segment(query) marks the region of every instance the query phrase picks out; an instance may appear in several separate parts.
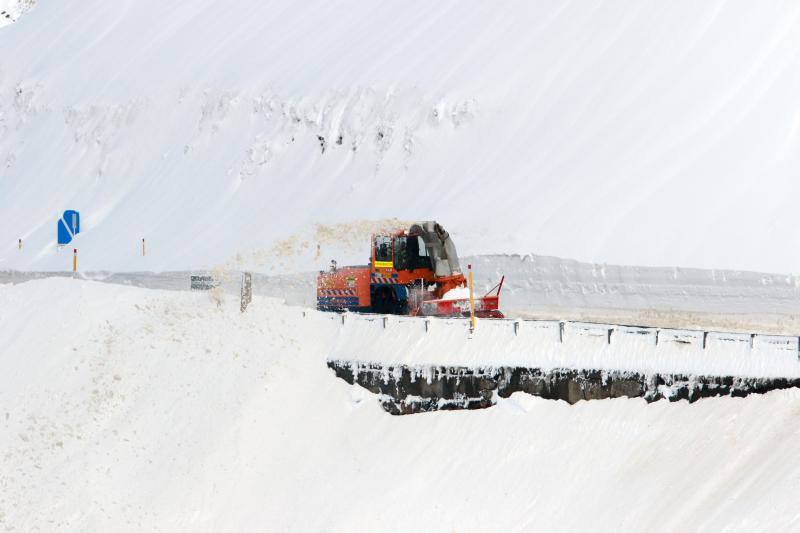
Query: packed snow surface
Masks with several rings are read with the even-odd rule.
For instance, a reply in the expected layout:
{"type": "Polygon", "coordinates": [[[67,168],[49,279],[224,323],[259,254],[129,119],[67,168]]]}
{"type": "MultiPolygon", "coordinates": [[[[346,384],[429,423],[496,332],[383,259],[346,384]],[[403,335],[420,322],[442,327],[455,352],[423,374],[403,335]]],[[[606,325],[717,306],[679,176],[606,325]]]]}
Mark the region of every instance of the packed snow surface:
{"type": "Polygon", "coordinates": [[[64,270],[70,267],[69,251],[55,249],[56,217],[67,208],[81,210],[83,231],[76,244],[85,269],[118,271],[184,269],[233,264],[250,268],[314,270],[334,257],[342,264],[364,261],[368,232],[386,219],[437,219],[450,229],[461,253],[535,253],[607,263],[693,266],[787,273],[800,271],[800,214],[795,201],[800,191],[800,4],[794,0],[762,2],[627,1],[592,3],[555,0],[472,3],[415,1],[398,3],[241,0],[223,9],[218,1],[185,2],[46,1],[0,31],[0,268],[64,270]],[[141,238],[148,239],[148,256],[139,254],[141,238]]]}
{"type": "Polygon", "coordinates": [[[47,279],[0,287],[0,524],[4,529],[62,531],[302,531],[407,530],[508,531],[672,531],[690,528],[701,531],[790,531],[800,527],[796,498],[800,485],[800,463],[795,445],[800,437],[800,393],[794,389],[757,396],[647,405],[643,400],[608,400],[570,405],[517,394],[488,410],[393,417],[382,411],[373,395],[333,377],[324,362],[341,332],[341,317],[291,307],[258,295],[243,315],[236,300],[219,293],[166,292],[67,279],[47,279]]]}

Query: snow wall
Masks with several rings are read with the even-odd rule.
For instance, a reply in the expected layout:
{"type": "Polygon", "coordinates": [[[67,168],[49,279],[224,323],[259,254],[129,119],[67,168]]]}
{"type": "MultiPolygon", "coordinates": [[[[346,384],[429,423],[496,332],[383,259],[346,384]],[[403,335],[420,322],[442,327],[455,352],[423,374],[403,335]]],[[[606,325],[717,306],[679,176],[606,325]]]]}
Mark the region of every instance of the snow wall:
{"type": "Polygon", "coordinates": [[[741,397],[773,391],[800,387],[800,378],[739,378],[731,376],[701,376],[681,374],[643,374],[635,372],[574,369],[543,370],[538,368],[504,367],[475,368],[463,367],[424,367],[388,366],[345,361],[328,361],[328,367],[340,378],[352,385],[358,385],[378,395],[378,400],[384,410],[392,414],[410,414],[441,410],[481,409],[496,405],[500,398],[507,398],[518,391],[549,400],[562,400],[572,404],[582,401],[621,398],[642,398],[649,403],[662,400],[695,402],[701,399],[721,396],[741,397]]]}
{"type": "Polygon", "coordinates": [[[328,365],[338,377],[379,394],[382,407],[391,414],[408,414],[438,410],[486,408],[518,391],[571,403],[579,401],[623,397],[641,397],[650,402],[664,399],[693,401],[714,396],[744,396],[800,386],[800,343],[797,336],[785,336],[636,327],[562,321],[512,320],[480,320],[475,331],[469,332],[469,320],[350,315],[331,316],[330,320],[341,321],[339,338],[328,365]]]}

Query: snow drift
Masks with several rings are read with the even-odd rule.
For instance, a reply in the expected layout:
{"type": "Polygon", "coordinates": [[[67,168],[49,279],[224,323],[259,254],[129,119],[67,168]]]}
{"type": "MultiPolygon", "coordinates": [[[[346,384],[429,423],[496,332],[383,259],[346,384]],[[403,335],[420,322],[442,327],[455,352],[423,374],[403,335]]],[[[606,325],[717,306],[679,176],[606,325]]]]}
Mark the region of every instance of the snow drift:
{"type": "Polygon", "coordinates": [[[264,269],[314,269],[335,255],[342,261],[363,261],[365,241],[343,246],[341,233],[362,236],[368,220],[437,218],[451,229],[462,253],[530,252],[604,262],[734,268],[788,273],[800,271],[797,198],[800,162],[800,6],[789,0],[768,4],[672,2],[613,2],[600,5],[516,2],[478,5],[420,2],[380,4],[243,0],[223,10],[214,1],[170,6],[155,0],[120,3],[89,0],[76,3],[45,2],[0,32],[0,211],[0,268],[64,270],[70,262],[53,244],[55,219],[66,208],[81,210],[85,228],[78,244],[85,269],[164,270],[235,264],[264,269]],[[150,253],[143,259],[138,252],[141,238],[148,239],[150,253]],[[26,242],[22,254],[15,248],[18,237],[26,242]]]}

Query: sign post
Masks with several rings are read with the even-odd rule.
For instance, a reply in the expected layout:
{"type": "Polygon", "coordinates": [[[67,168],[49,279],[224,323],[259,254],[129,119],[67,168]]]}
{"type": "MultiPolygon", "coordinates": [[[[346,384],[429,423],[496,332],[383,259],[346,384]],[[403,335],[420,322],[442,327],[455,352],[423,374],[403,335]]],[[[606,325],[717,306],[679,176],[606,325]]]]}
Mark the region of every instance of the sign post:
{"type": "Polygon", "coordinates": [[[252,300],[252,276],[250,272],[244,272],[242,278],[241,296],[240,307],[241,312],[244,313],[247,307],[252,300]]]}
{"type": "MultiPolygon", "coordinates": [[[[57,223],[57,244],[61,247],[71,243],[80,231],[80,216],[78,212],[74,210],[66,210],[57,223]]],[[[77,248],[73,248],[73,254],[72,269],[73,273],[77,273],[77,248]]],[[[22,249],[22,242],[20,238],[19,243],[19,248],[22,249]]]]}
{"type": "Polygon", "coordinates": [[[475,328],[474,302],[473,283],[473,274],[471,264],[468,264],[468,274],[469,296],[470,318],[470,333],[474,332],[475,328]]]}

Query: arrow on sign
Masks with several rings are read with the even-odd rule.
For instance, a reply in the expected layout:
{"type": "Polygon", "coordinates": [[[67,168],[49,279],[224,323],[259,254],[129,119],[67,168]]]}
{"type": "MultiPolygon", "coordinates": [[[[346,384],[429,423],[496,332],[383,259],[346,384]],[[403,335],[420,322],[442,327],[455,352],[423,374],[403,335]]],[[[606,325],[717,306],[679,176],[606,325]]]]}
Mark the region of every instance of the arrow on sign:
{"type": "Polygon", "coordinates": [[[72,210],[66,210],[61,219],[58,220],[57,234],[58,244],[63,245],[69,244],[80,231],[80,217],[79,212],[72,210]]]}

